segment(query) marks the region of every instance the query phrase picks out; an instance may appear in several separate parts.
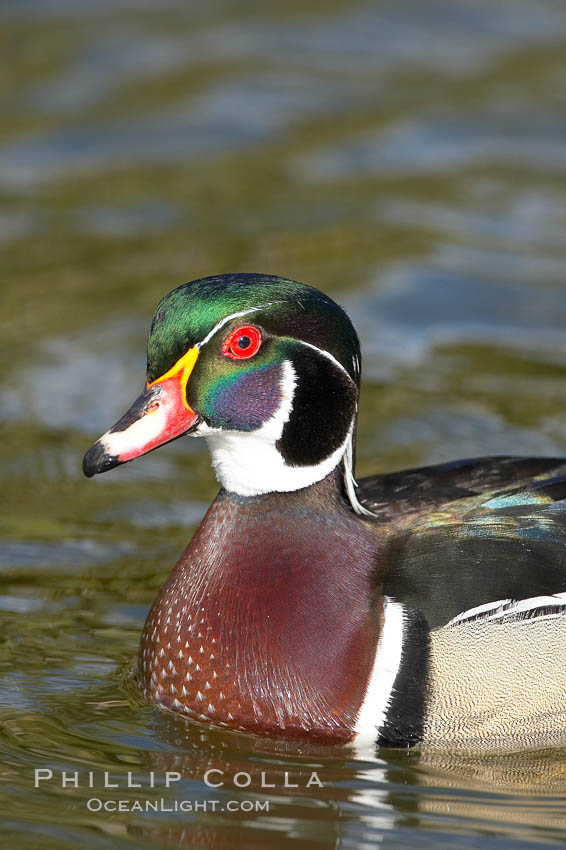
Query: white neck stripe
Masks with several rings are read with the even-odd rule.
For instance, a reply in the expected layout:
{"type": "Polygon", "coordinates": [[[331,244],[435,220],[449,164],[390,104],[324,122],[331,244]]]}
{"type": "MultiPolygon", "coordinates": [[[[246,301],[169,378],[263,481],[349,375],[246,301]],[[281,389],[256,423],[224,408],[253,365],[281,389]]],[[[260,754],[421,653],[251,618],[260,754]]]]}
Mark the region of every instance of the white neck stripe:
{"type": "MultiPolygon", "coordinates": [[[[343,457],[345,485],[347,495],[350,503],[355,513],[361,516],[376,516],[373,512],[365,508],[358,500],[355,491],[358,485],[354,477],[353,462],[353,441],[354,423],[353,421],[348,434],[343,457]]],[[[350,381],[355,382],[343,365],[329,352],[304,341],[298,340],[299,343],[316,351],[327,358],[346,374],[350,381]]],[[[353,360],[354,367],[357,368],[357,359],[354,355],[353,360]]]]}
{"type": "Polygon", "coordinates": [[[353,448],[353,441],[354,423],[352,423],[343,459],[344,467],[344,478],[346,493],[349,501],[355,513],[361,516],[368,516],[375,517],[374,513],[363,506],[358,499],[355,491],[358,485],[354,477],[353,448]]]}

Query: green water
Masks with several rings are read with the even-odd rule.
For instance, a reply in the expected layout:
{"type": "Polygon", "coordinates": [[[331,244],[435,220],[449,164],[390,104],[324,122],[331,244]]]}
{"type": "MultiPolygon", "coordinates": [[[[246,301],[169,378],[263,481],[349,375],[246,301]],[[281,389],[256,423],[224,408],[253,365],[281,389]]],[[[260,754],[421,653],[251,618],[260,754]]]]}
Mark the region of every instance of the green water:
{"type": "Polygon", "coordinates": [[[377,2],[174,2],[56,0],[5,0],[0,10],[1,481],[0,608],[0,846],[28,848],[186,847],[191,848],[520,848],[566,840],[565,751],[462,757],[384,751],[364,759],[352,751],[285,745],[197,726],[159,712],[139,699],[131,677],[140,631],[152,600],[216,490],[207,455],[197,441],[182,441],[90,482],[80,474],[81,454],[137,395],[143,381],[145,336],[155,304],[174,285],[205,274],[242,270],[283,274],[321,287],[347,307],[362,336],[365,377],[360,415],[359,474],[488,453],[566,454],[566,6],[558,0],[452,0],[377,2]],[[93,810],[121,799],[127,811],[93,810]],[[146,801],[165,811],[137,811],[146,801]],[[182,775],[165,788],[166,771],[182,775]],[[322,784],[305,786],[313,770],[322,784]],[[46,771],[35,789],[34,769],[46,771]]]}

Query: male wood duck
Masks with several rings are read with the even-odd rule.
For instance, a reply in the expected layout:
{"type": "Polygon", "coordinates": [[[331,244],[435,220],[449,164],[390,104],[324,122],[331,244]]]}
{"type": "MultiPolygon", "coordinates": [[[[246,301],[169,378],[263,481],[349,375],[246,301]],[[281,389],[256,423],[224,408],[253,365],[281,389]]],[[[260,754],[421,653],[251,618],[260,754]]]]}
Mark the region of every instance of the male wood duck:
{"type": "Polygon", "coordinates": [[[151,609],[144,628],[140,650],[140,676],[144,691],[155,704],[195,719],[247,731],[333,743],[366,742],[397,746],[429,744],[525,746],[566,740],[566,459],[497,457],[461,461],[354,480],[354,446],[361,366],[358,337],[347,315],[334,301],[311,286],[269,275],[235,274],[204,278],[175,288],[158,305],[149,333],[146,389],[122,418],[94,444],[84,457],[84,472],[89,477],[140,456],[183,435],[205,438],[221,489],[151,609]]]}

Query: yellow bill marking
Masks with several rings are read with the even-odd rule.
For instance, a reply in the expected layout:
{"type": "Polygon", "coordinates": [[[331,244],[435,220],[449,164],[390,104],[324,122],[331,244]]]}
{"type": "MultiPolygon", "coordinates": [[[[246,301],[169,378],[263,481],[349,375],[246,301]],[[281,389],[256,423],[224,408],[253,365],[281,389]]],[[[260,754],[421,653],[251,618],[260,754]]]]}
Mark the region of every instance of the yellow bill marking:
{"type": "Polygon", "coordinates": [[[198,347],[193,347],[186,352],[169,370],[160,377],[147,385],[148,389],[154,386],[162,383],[172,378],[180,377],[180,385],[184,406],[189,410],[194,413],[186,401],[186,386],[191,373],[198,358],[199,352],[198,347]]]}

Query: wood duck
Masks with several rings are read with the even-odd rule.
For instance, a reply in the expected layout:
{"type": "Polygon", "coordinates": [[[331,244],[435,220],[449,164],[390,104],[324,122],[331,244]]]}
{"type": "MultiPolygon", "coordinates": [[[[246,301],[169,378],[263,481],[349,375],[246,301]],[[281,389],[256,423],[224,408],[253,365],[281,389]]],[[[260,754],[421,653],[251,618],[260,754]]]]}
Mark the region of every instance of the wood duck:
{"type": "Polygon", "coordinates": [[[233,274],[202,278],[174,289],[158,305],[149,333],[146,389],[125,414],[85,454],[83,469],[89,477],[131,460],[184,435],[205,438],[221,489],[149,612],[141,640],[139,672],[145,694],[159,706],[195,719],[251,732],[333,743],[360,742],[382,745],[529,746],[566,739],[566,459],[493,457],[454,462],[354,480],[354,446],[361,366],[359,340],[347,315],[332,299],[310,286],[266,274],[233,274]]]}

